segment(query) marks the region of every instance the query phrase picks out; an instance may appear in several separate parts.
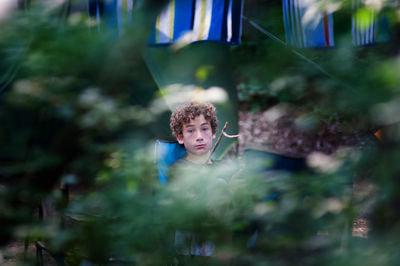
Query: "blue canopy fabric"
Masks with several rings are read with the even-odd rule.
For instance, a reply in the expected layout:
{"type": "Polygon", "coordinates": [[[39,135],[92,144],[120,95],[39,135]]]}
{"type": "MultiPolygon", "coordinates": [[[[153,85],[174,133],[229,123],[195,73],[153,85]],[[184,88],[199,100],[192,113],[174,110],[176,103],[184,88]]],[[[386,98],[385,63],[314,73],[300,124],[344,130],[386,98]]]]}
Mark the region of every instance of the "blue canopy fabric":
{"type": "Polygon", "coordinates": [[[353,14],[352,19],[352,38],[354,46],[363,46],[372,45],[381,42],[387,41],[388,29],[388,22],[386,16],[379,16],[378,12],[372,8],[365,5],[359,0],[352,0],[352,10],[353,14]]]}
{"type": "Polygon", "coordinates": [[[96,19],[99,31],[102,27],[102,22],[103,20],[106,28],[117,32],[117,35],[121,35],[123,30],[123,24],[131,21],[133,8],[134,4],[134,0],[87,0],[87,5],[88,15],[96,19]]]}
{"type": "Polygon", "coordinates": [[[242,24],[241,23],[243,4],[243,0],[171,0],[168,4],[157,18],[150,40],[150,44],[168,44],[173,43],[185,36],[188,36],[186,41],[190,42],[203,41],[218,41],[226,43],[235,44],[240,43],[241,31],[242,24]]]}
{"type": "Polygon", "coordinates": [[[118,32],[121,33],[122,29],[121,6],[121,2],[117,0],[113,0],[111,1],[105,1],[104,4],[104,17],[105,23],[107,28],[118,29],[118,32]]]}
{"type": "MultiPolygon", "coordinates": [[[[243,0],[170,0],[157,18],[149,40],[149,44],[172,44],[181,39],[186,43],[201,41],[210,41],[231,44],[239,44],[241,40],[242,24],[243,0]]],[[[320,1],[314,0],[282,0],[284,26],[287,44],[299,48],[312,48],[335,47],[334,34],[334,21],[331,9],[320,1]]],[[[351,34],[354,46],[362,46],[371,45],[388,40],[389,28],[388,18],[361,0],[352,0],[351,34]]],[[[96,20],[98,31],[108,31],[112,39],[116,39],[123,33],[124,25],[131,22],[135,0],[86,0],[88,15],[96,20]]]]}
{"type": "Polygon", "coordinates": [[[316,1],[296,0],[282,0],[284,24],[287,44],[300,48],[325,47],[334,47],[333,20],[333,16],[325,8],[321,8],[316,1]]]}
{"type": "Polygon", "coordinates": [[[184,157],[186,153],[186,150],[183,145],[181,145],[177,142],[168,142],[157,140],[155,144],[155,150],[154,154],[155,154],[154,162],[158,168],[158,173],[159,181],[162,186],[167,184],[168,175],[169,171],[169,167],[178,160],[184,157]]]}

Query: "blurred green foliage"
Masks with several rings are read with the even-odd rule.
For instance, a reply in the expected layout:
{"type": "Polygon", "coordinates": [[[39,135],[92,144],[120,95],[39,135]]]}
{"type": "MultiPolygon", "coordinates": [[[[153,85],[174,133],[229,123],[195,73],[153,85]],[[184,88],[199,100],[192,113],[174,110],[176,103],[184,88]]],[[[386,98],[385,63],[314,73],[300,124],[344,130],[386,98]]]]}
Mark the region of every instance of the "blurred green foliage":
{"type": "MultiPolygon", "coordinates": [[[[336,38],[337,48],[328,50],[302,50],[298,51],[320,65],[329,75],[295,55],[292,49],[274,41],[244,24],[244,44],[230,48],[239,98],[255,110],[277,103],[293,103],[310,111],[297,120],[299,127],[313,129],[318,118],[354,121],[354,135],[361,131],[372,134],[375,129],[384,127],[383,141],[364,146],[343,148],[333,155],[316,154],[308,159],[308,169],[302,172],[262,171],[273,163],[267,159],[248,163],[242,172],[243,161],[239,159],[219,164],[209,169],[186,169],[165,187],[159,186],[153,159],[153,141],[165,121],[154,115],[149,107],[157,97],[157,88],[141,57],[155,16],[164,2],[160,1],[139,2],[133,21],[118,40],[110,38],[112,29],[99,31],[82,10],[59,17],[64,5],[50,5],[45,1],[31,1],[30,9],[14,11],[9,18],[2,18],[0,30],[0,182],[0,245],[5,246],[15,241],[42,241],[60,265],[84,265],[89,262],[98,265],[173,265],[177,263],[192,265],[396,265],[399,260],[400,201],[399,182],[399,103],[398,16],[390,1],[382,2],[390,20],[393,40],[370,47],[355,47],[349,42],[351,32],[342,28],[336,38]],[[175,230],[189,231],[216,244],[215,256],[207,259],[179,255],[174,244],[175,230]],[[361,215],[370,221],[368,238],[354,237],[351,232],[353,219],[361,215]],[[368,183],[370,189],[359,192],[353,184],[368,183]],[[39,208],[40,204],[49,207],[50,212],[39,208]],[[248,246],[256,232],[258,239],[248,246]],[[73,188],[68,196],[66,187],[73,188]]],[[[245,1],[245,14],[283,39],[283,31],[280,2],[265,1],[245,1]]],[[[344,26],[348,18],[350,2],[336,1],[342,4],[337,12],[344,19],[337,22],[344,26]]],[[[203,82],[216,69],[207,65],[197,71],[196,78],[203,82]]],[[[22,265],[33,263],[36,258],[28,256],[17,261],[22,265]]],[[[370,10],[361,10],[357,16],[363,16],[370,10]]],[[[65,3],[79,5],[76,0],[65,3]]],[[[175,66],[184,70],[188,66],[175,66]]]]}

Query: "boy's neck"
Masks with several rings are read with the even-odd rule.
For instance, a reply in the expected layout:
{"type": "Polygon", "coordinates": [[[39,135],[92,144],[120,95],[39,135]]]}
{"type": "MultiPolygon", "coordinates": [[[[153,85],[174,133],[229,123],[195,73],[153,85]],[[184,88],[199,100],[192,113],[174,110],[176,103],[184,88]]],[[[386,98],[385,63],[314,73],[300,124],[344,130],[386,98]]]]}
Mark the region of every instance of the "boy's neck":
{"type": "Polygon", "coordinates": [[[188,161],[197,164],[208,164],[209,162],[208,158],[209,160],[210,151],[209,153],[199,156],[201,155],[196,155],[188,153],[186,157],[184,158],[188,161]]]}

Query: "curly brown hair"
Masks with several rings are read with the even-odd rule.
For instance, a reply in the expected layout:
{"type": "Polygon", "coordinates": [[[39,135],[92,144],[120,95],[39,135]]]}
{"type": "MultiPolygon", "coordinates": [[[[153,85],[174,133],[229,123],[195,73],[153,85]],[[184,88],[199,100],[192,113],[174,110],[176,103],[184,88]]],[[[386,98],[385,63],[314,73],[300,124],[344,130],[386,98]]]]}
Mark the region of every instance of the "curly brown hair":
{"type": "Polygon", "coordinates": [[[210,122],[211,129],[213,134],[216,134],[218,125],[218,121],[216,115],[216,110],[215,106],[210,103],[203,103],[191,102],[178,107],[172,114],[170,120],[170,127],[173,135],[176,139],[178,136],[182,136],[183,125],[187,124],[192,120],[201,115],[203,115],[206,121],[210,122]]]}

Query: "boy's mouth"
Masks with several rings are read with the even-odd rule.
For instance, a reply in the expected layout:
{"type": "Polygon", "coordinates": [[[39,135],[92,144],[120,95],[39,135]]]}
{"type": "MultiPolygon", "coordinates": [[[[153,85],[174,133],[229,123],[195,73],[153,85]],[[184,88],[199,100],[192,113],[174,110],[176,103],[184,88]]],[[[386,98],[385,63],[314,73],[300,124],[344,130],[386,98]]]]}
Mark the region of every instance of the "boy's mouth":
{"type": "Polygon", "coordinates": [[[198,149],[204,149],[206,145],[205,144],[201,144],[199,145],[195,145],[195,148],[198,149]]]}

